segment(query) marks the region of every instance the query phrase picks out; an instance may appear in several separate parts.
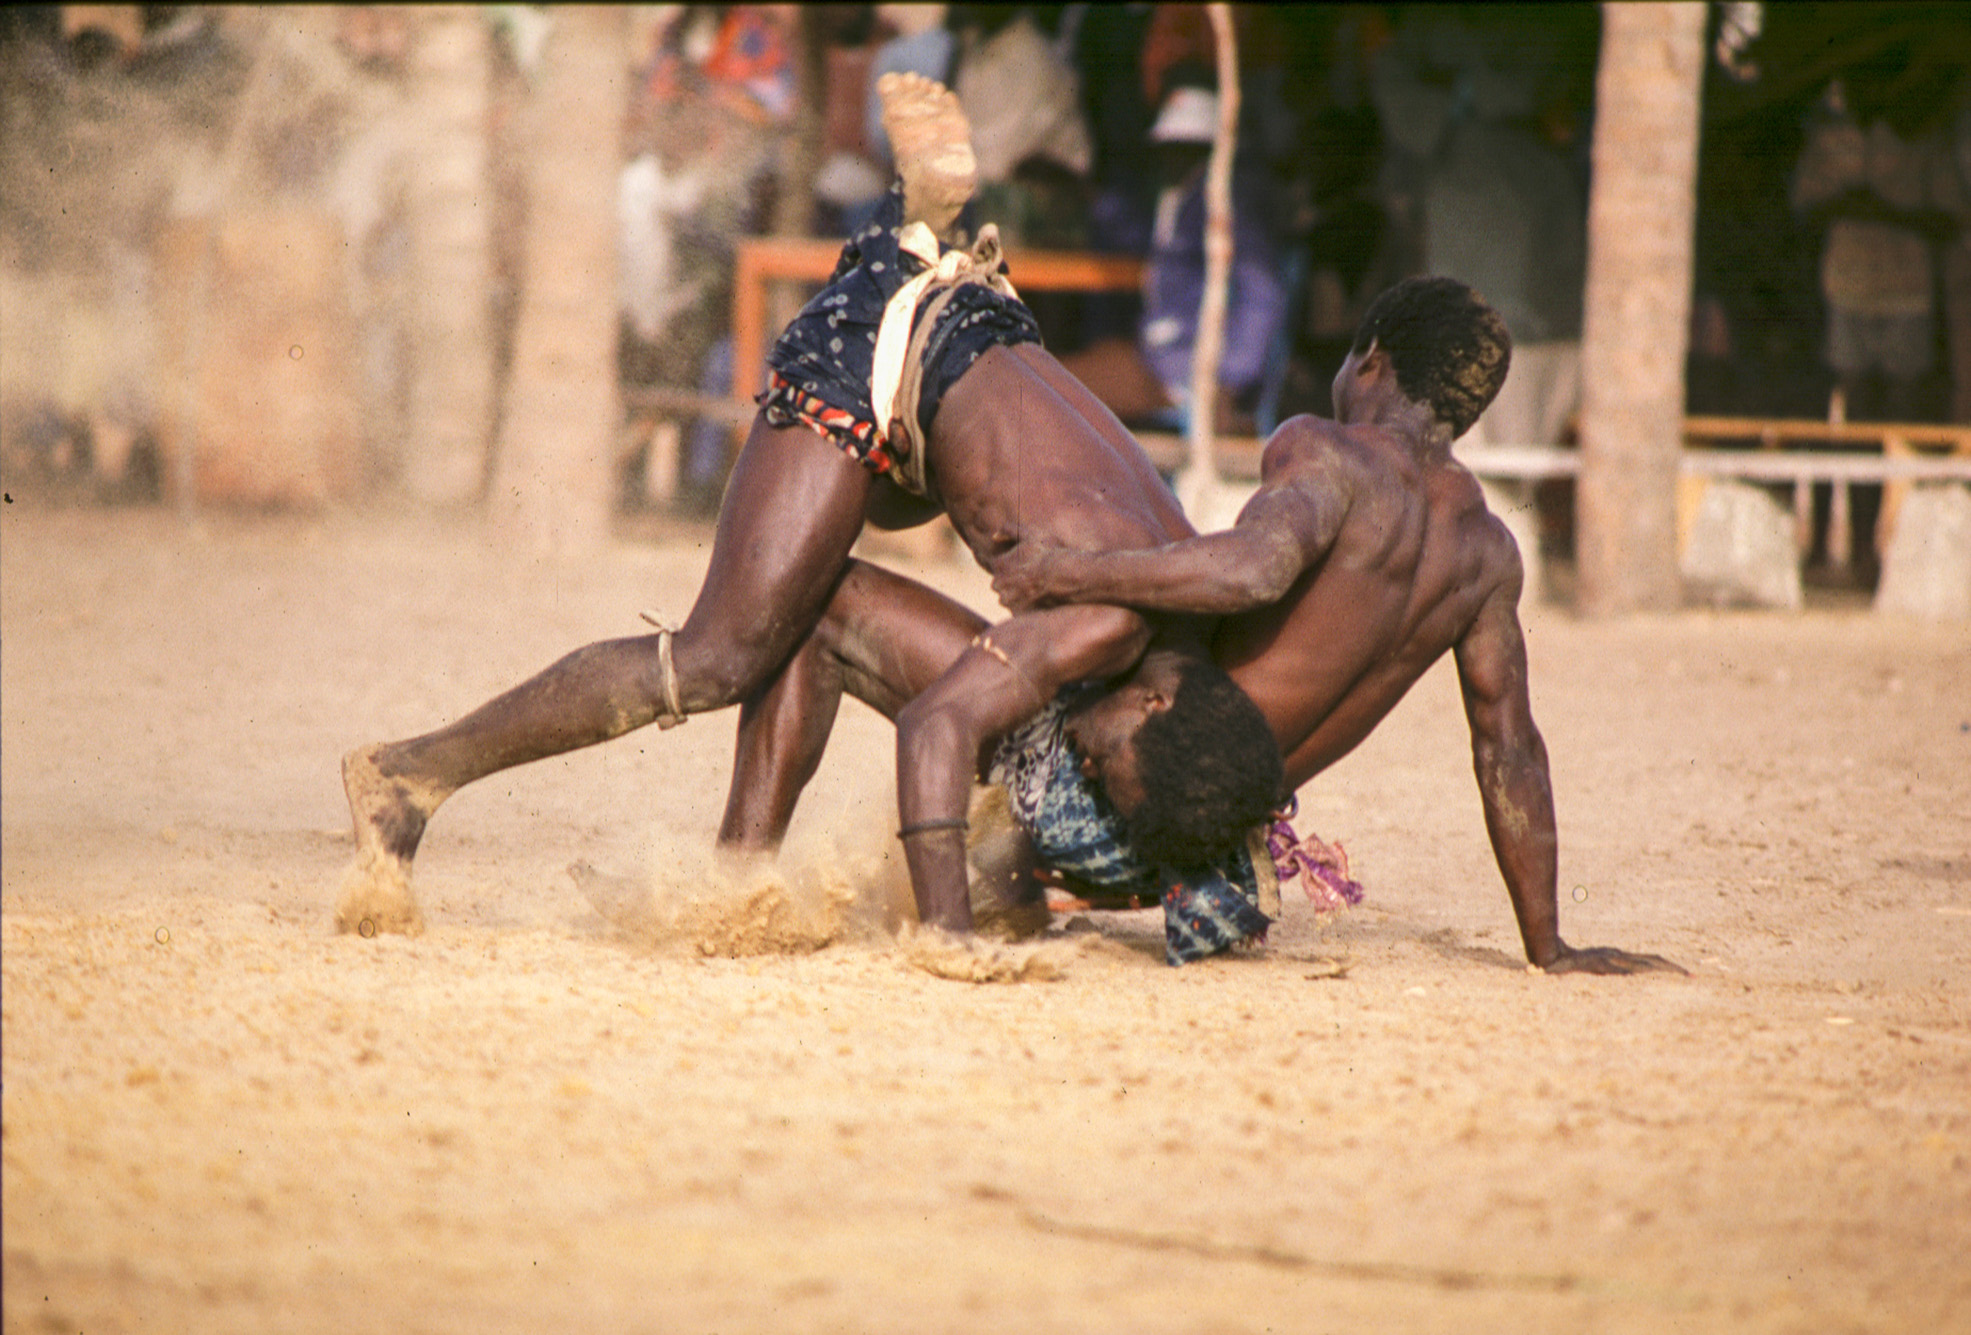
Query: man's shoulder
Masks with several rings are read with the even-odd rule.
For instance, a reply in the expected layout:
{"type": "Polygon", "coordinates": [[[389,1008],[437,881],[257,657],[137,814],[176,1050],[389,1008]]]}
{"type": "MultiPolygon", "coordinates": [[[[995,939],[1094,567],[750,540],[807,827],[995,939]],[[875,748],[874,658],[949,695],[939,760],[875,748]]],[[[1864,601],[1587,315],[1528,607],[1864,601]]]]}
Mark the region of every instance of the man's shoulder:
{"type": "Polygon", "coordinates": [[[1269,480],[1284,480],[1304,473],[1328,471],[1366,457],[1373,444],[1364,434],[1374,429],[1348,426],[1309,414],[1290,418],[1281,424],[1266,441],[1262,455],[1262,476],[1269,480]]]}
{"type": "Polygon", "coordinates": [[[1307,450],[1344,444],[1355,429],[1334,421],[1311,414],[1301,414],[1286,419],[1274,430],[1265,443],[1266,452],[1292,455],[1307,450]]]}
{"type": "Polygon", "coordinates": [[[1467,589],[1489,602],[1495,595],[1503,595],[1506,602],[1516,606],[1524,581],[1524,558],[1508,524],[1485,505],[1481,496],[1475,503],[1460,508],[1459,541],[1472,559],[1465,582],[1467,589]]]}

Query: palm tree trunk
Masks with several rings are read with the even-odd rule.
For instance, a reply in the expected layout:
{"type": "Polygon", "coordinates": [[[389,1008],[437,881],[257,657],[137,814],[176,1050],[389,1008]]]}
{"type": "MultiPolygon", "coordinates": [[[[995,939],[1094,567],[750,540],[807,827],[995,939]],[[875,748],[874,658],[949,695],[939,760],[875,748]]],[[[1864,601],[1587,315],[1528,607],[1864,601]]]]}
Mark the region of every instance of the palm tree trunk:
{"type": "Polygon", "coordinates": [[[1583,342],[1582,470],[1578,495],[1577,552],[1581,610],[1591,616],[1673,608],[1681,601],[1676,512],[1691,284],[1699,110],[1704,58],[1705,5],[1694,3],[1605,3],[1598,79],[1583,342]]]}
{"type": "Polygon", "coordinates": [[[628,74],[628,12],[617,6],[566,6],[546,10],[552,23],[517,137],[525,159],[526,195],[522,272],[512,366],[490,500],[494,526],[533,550],[590,551],[607,538],[614,502],[614,451],[622,416],[615,360],[617,326],[615,198],[621,155],[620,133],[628,74]]]}
{"type": "Polygon", "coordinates": [[[406,200],[411,251],[411,318],[406,436],[394,469],[405,491],[421,501],[454,508],[478,501],[484,488],[494,400],[494,366],[492,220],[495,210],[487,157],[491,49],[487,25],[475,6],[430,6],[415,14],[406,123],[411,138],[406,200]]]}

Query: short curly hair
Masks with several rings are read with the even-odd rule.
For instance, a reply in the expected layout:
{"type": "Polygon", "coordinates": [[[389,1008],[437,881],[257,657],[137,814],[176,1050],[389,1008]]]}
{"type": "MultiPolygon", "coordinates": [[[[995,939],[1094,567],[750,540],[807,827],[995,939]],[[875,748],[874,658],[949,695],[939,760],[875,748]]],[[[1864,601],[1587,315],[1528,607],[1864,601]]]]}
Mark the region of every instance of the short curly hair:
{"type": "Polygon", "coordinates": [[[1450,425],[1454,439],[1467,431],[1497,395],[1506,378],[1511,356],[1511,339],[1503,318],[1469,286],[1448,277],[1423,277],[1404,280],[1381,294],[1362,317],[1351,351],[1362,355],[1374,344],[1388,355],[1402,393],[1412,400],[1429,406],[1438,419],[1450,425]]]}
{"type": "Polygon", "coordinates": [[[1159,868],[1192,869],[1212,864],[1238,849],[1249,830],[1264,823],[1284,798],[1285,776],[1278,744],[1262,713],[1229,676],[1208,659],[1200,657],[1185,662],[1169,707],[1146,720],[1134,737],[1138,773],[1146,798],[1123,819],[1131,846],[1146,863],[1159,868]]]}

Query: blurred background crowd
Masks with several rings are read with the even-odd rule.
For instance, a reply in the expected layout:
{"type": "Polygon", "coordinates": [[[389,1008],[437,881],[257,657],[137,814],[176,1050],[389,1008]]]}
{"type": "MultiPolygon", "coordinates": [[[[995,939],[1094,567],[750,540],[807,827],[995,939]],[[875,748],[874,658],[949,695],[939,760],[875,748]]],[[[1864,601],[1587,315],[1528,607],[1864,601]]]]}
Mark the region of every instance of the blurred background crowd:
{"type": "MultiPolygon", "coordinates": [[[[555,8],[24,6],[1,17],[0,418],[9,483],[66,481],[97,499],[147,499],[171,492],[173,446],[212,380],[198,489],[277,505],[381,491],[456,503],[490,488],[526,286],[550,251],[526,242],[567,109],[542,110],[553,33],[574,11],[555,8]],[[272,373],[227,348],[227,326],[313,311],[310,340],[285,334],[272,373]],[[238,386],[270,373],[292,379],[285,409],[245,404],[238,386]],[[305,450],[269,442],[325,423],[338,443],[305,450]],[[235,449],[217,417],[254,424],[235,449]],[[430,440],[468,441],[433,464],[430,440]]],[[[617,44],[622,80],[583,93],[606,111],[619,385],[729,395],[735,239],[749,235],[839,237],[868,214],[892,177],[873,86],[884,71],[915,70],[955,87],[972,119],[983,184],[967,223],[996,222],[1017,264],[1021,250],[1087,251],[1142,259],[1140,290],[1031,294],[1051,348],[1133,426],[1182,429],[1205,265],[1203,178],[1219,107],[1213,32],[1198,4],[641,6],[613,12],[600,40],[617,44]]],[[[1495,444],[1566,444],[1577,405],[1600,10],[1567,5],[1236,5],[1240,91],[1233,274],[1221,375],[1220,428],[1260,435],[1291,413],[1328,411],[1327,386],[1368,300],[1406,274],[1449,273],[1474,285],[1505,314],[1517,345],[1508,392],[1476,430],[1495,444]]],[[[1687,411],[1748,416],[1971,422],[1971,24],[1950,4],[1713,5],[1703,93],[1687,411]]],[[[630,412],[611,475],[621,509],[715,507],[733,441],[729,416],[630,412]]]]}

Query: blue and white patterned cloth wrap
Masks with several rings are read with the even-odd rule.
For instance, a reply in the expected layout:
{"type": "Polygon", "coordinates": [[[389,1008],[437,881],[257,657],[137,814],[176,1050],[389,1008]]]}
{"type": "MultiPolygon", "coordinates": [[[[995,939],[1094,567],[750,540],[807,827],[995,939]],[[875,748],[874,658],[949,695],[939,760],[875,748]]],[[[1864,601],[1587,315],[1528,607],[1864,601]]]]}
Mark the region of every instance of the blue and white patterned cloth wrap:
{"type": "Polygon", "coordinates": [[[988,777],[1006,790],[1013,816],[1031,839],[1042,863],[1101,890],[1161,900],[1165,915],[1166,961],[1173,966],[1188,963],[1263,937],[1271,920],[1259,909],[1258,878],[1245,846],[1215,866],[1185,871],[1147,868],[1127,842],[1120,817],[1103,793],[1085,778],[1062,725],[1080,687],[1066,691],[1033,720],[1010,734],[998,747],[988,777]]]}

